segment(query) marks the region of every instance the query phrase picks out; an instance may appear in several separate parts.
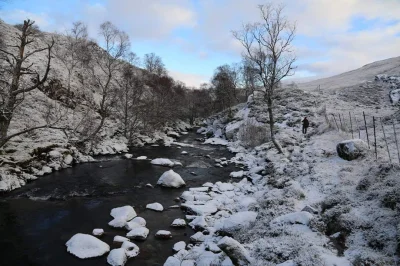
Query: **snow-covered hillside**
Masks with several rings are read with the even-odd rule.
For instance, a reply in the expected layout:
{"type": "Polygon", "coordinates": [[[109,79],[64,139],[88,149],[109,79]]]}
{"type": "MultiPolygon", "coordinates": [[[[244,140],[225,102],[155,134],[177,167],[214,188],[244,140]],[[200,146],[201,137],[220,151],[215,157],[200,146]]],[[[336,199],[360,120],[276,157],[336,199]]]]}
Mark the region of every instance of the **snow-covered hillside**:
{"type": "MultiPolygon", "coordinates": [[[[53,54],[51,61],[51,68],[48,79],[42,88],[26,93],[23,101],[14,112],[9,131],[9,135],[28,128],[46,124],[49,117],[58,120],[56,126],[60,128],[68,128],[68,130],[62,130],[46,128],[33,131],[14,138],[5,145],[0,151],[0,191],[8,191],[19,187],[41,175],[70,166],[76,163],[92,161],[92,155],[116,154],[128,151],[128,140],[123,136],[119,121],[114,117],[108,117],[95,142],[85,143],[75,148],[72,143],[92,127],[100,123],[101,118],[96,107],[88,109],[88,106],[96,106],[100,101],[100,88],[94,84],[88,74],[78,66],[74,70],[71,77],[71,91],[69,95],[65,95],[67,86],[67,71],[61,60],[53,54]]],[[[157,132],[151,132],[145,135],[137,134],[132,144],[141,146],[147,143],[154,143],[158,141],[169,143],[173,141],[170,132],[174,133],[176,137],[190,126],[182,122],[178,122],[157,132]]],[[[53,38],[57,39],[59,50],[68,49],[62,45],[66,37],[57,34],[43,32],[41,37],[27,47],[26,53],[42,48],[53,38]]],[[[46,61],[46,52],[33,53],[26,61],[27,65],[33,64],[33,68],[39,72],[45,73],[46,61]]],[[[15,27],[0,21],[0,30],[4,35],[4,39],[8,45],[15,44],[15,36],[21,32],[15,27]]]]}
{"type": "MultiPolygon", "coordinates": [[[[285,154],[278,154],[272,143],[248,141],[259,138],[256,133],[245,138],[240,132],[246,127],[266,127],[267,117],[265,105],[257,95],[250,97],[247,104],[236,106],[233,119],[229,119],[227,113],[221,113],[210,118],[199,131],[210,138],[206,142],[226,145],[235,155],[231,162],[237,164],[243,170],[231,173],[232,183],[203,184],[211,190],[192,189],[182,195],[186,208],[196,207],[189,219],[193,219],[193,226],[200,222],[205,234],[199,232],[191,237],[199,243],[196,247],[170,257],[169,262],[176,261],[176,265],[189,259],[198,263],[211,262],[224,265],[218,250],[230,242],[230,259],[242,261],[240,265],[291,265],[398,265],[400,244],[400,167],[398,163],[388,164],[387,154],[381,153],[376,161],[372,150],[366,149],[362,156],[355,160],[349,161],[339,158],[336,149],[338,143],[352,138],[349,132],[339,131],[329,126],[326,120],[326,112],[355,107],[366,106],[363,99],[354,97],[349,102],[327,93],[322,95],[317,91],[304,91],[293,87],[279,91],[276,102],[277,138],[284,148],[285,154]],[[311,120],[310,131],[304,136],[301,131],[301,119],[306,116],[311,120]],[[228,234],[241,244],[225,239],[228,234]],[[329,98],[334,104],[329,108],[329,98]],[[208,212],[195,213],[200,209],[208,212]]],[[[380,107],[380,101],[376,101],[368,106],[382,108],[381,115],[393,115],[396,107],[389,105],[380,107]]],[[[384,139],[378,138],[378,147],[384,147],[384,139]]],[[[371,72],[363,76],[373,79],[376,73],[371,72]]],[[[337,84],[333,77],[330,82],[337,84]]]]}
{"type": "Polygon", "coordinates": [[[337,75],[330,77],[316,80],[299,84],[299,88],[309,91],[317,89],[320,84],[322,90],[332,90],[340,88],[349,87],[356,85],[362,84],[366,82],[374,80],[375,76],[380,74],[393,75],[400,75],[400,57],[395,57],[371,63],[357,69],[337,75]]]}

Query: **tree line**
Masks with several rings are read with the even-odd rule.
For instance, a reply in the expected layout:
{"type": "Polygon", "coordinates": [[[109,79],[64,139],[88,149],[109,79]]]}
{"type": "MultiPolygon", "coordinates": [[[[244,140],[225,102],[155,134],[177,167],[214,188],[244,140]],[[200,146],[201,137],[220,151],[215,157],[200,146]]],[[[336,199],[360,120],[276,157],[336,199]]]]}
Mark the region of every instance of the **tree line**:
{"type": "Polygon", "coordinates": [[[105,22],[100,25],[98,42],[89,39],[86,25],[81,22],[73,23],[72,27],[64,33],[50,34],[46,38],[32,20],[25,20],[22,24],[14,26],[20,31],[9,38],[1,38],[0,49],[0,148],[13,138],[37,129],[50,128],[62,130],[71,142],[83,143],[99,139],[99,134],[107,122],[115,121],[122,134],[131,142],[137,133],[145,133],[152,132],[180,119],[188,121],[193,124],[196,118],[204,118],[216,112],[227,110],[231,116],[231,106],[244,101],[256,90],[262,92],[268,110],[271,139],[280,153],[282,149],[275,138],[273,103],[276,89],[284,78],[293,74],[295,58],[291,46],[295,32],[295,25],[290,23],[282,14],[283,8],[270,5],[262,5],[258,7],[261,15],[261,22],[245,24],[242,30],[233,31],[233,36],[244,46],[243,59],[241,63],[220,66],[216,68],[210,82],[201,84],[199,88],[190,88],[169,76],[161,57],[153,53],[147,54],[141,59],[131,51],[131,45],[128,35],[110,22],[105,22]],[[53,100],[48,102],[43,113],[43,124],[30,126],[16,132],[8,130],[14,115],[29,93],[36,90],[40,90],[53,100]],[[54,57],[61,63],[67,79],[63,82],[50,74],[54,57]],[[29,60],[36,54],[41,54],[41,58],[45,58],[45,66],[39,67],[29,60]],[[41,47],[37,44],[39,39],[43,40],[41,47]]]}
{"type": "Polygon", "coordinates": [[[215,112],[223,110],[244,100],[250,92],[246,89],[244,97],[240,91],[242,84],[242,68],[237,64],[219,66],[209,84],[203,84],[198,88],[189,88],[185,84],[170,77],[161,57],[153,53],[147,54],[141,59],[131,51],[131,45],[128,35],[110,22],[106,22],[100,25],[98,43],[88,37],[87,26],[81,22],[75,22],[70,29],[63,33],[52,34],[45,36],[36,25],[34,21],[26,20],[22,23],[14,26],[20,31],[8,38],[2,38],[0,49],[0,148],[11,139],[38,129],[49,128],[62,130],[70,140],[79,143],[95,141],[108,120],[115,120],[122,133],[131,142],[137,133],[145,133],[152,132],[180,119],[188,121],[193,124],[197,118],[204,118],[215,112]],[[47,104],[43,113],[44,123],[27,127],[19,131],[10,133],[10,124],[19,108],[30,92],[40,90],[53,100],[47,104]],[[51,74],[55,57],[65,73],[66,78],[62,80],[51,74]],[[29,60],[34,56],[45,58],[44,68],[29,60]]]}

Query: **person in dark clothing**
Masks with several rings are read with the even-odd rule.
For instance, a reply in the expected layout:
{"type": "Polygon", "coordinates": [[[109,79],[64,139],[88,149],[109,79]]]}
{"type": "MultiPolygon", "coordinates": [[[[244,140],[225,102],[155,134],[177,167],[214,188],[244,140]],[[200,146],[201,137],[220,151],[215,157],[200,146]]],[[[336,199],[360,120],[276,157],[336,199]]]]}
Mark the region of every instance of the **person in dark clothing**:
{"type": "Polygon", "coordinates": [[[307,129],[309,125],[309,121],[308,121],[307,117],[305,117],[302,122],[302,130],[303,134],[306,134],[307,133],[307,129]]]}

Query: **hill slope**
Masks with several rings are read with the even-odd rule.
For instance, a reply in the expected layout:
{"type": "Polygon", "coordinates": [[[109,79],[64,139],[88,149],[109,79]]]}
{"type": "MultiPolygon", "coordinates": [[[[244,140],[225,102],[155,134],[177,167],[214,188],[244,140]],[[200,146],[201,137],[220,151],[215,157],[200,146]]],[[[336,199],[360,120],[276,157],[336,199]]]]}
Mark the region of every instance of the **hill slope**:
{"type": "Polygon", "coordinates": [[[368,81],[372,81],[376,75],[383,74],[399,76],[400,74],[400,57],[391,58],[374,62],[357,69],[337,75],[331,77],[315,80],[308,82],[298,84],[300,88],[307,91],[311,91],[316,90],[320,85],[322,90],[332,90],[362,84],[368,81]]]}

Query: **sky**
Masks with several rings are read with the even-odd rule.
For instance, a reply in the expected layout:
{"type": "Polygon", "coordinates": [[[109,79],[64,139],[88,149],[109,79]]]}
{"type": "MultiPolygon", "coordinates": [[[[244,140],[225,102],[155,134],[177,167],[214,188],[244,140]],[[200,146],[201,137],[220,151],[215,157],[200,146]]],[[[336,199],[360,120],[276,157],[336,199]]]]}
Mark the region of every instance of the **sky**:
{"type": "MultiPolygon", "coordinates": [[[[0,6],[0,19],[11,24],[20,23],[27,18],[33,19],[43,31],[55,31],[62,32],[71,27],[72,22],[80,20],[87,24],[91,38],[98,39],[99,25],[105,21],[110,21],[130,36],[132,46],[131,50],[141,57],[145,54],[153,52],[162,58],[171,76],[191,86],[196,86],[209,81],[216,67],[241,61],[242,46],[232,37],[231,30],[240,30],[243,24],[260,21],[258,6],[268,1],[252,0],[42,0],[6,0],[0,6]]],[[[330,76],[354,69],[375,61],[400,55],[400,0],[272,0],[268,3],[281,4],[285,6],[284,13],[288,19],[296,24],[296,35],[293,44],[297,59],[294,79],[299,81],[330,76]]]]}

